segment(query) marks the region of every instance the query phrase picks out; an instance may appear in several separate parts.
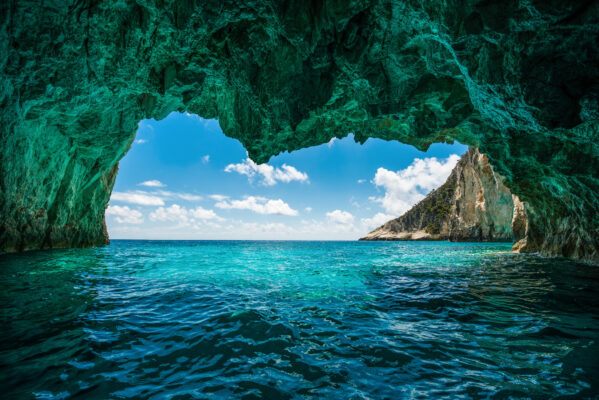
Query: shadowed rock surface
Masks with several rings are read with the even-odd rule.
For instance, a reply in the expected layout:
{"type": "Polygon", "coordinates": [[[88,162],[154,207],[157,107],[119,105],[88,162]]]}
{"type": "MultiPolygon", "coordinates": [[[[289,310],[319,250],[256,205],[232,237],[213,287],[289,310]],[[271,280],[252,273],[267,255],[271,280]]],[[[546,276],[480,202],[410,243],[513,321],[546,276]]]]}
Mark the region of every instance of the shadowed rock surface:
{"type": "Polygon", "coordinates": [[[360,143],[371,137],[403,141],[424,150],[432,143],[460,141],[486,153],[497,172],[504,176],[506,185],[527,204],[529,223],[527,242],[520,249],[599,261],[599,167],[599,68],[599,2],[591,0],[573,2],[529,0],[498,2],[483,0],[380,0],[307,2],[254,0],[245,2],[149,0],[135,2],[104,0],[31,2],[14,0],[0,3],[0,250],[9,251],[38,248],[100,245],[108,242],[103,216],[121,157],[129,150],[140,118],[162,118],[175,109],[218,119],[225,134],[240,139],[254,161],[263,162],[279,152],[320,144],[352,132],[360,143]]]}
{"type": "Polygon", "coordinates": [[[458,162],[445,183],[400,217],[391,220],[359,240],[440,240],[463,241],[510,241],[523,239],[526,234],[526,216],[523,205],[516,196],[512,195],[508,188],[503,184],[504,178],[494,172],[486,156],[475,149],[469,149],[458,162]],[[511,233],[513,224],[515,233],[511,233]]]}

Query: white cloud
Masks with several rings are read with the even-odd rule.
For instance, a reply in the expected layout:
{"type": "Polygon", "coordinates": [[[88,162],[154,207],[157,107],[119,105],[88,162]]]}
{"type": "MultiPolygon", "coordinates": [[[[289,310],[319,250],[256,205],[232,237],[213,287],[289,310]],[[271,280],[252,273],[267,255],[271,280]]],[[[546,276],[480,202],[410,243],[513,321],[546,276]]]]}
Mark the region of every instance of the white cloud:
{"type": "Polygon", "coordinates": [[[176,222],[183,226],[194,224],[198,222],[197,220],[203,221],[210,220],[224,221],[224,219],[220,217],[212,210],[205,209],[199,206],[193,209],[187,209],[176,204],[174,204],[168,207],[160,207],[150,213],[149,218],[151,221],[170,222],[176,222]]]}
{"type": "Polygon", "coordinates": [[[274,178],[279,181],[287,183],[291,181],[297,181],[304,182],[308,181],[308,176],[306,173],[299,171],[294,167],[283,163],[281,169],[276,168],[275,171],[274,178]]]}
{"type": "Polygon", "coordinates": [[[356,181],[358,182],[357,183],[361,184],[366,182],[366,180],[364,179],[360,179],[356,181]]]}
{"type": "Polygon", "coordinates": [[[140,224],[144,221],[142,213],[136,210],[131,209],[126,206],[109,206],[104,214],[114,216],[116,221],[119,223],[128,224],[140,224]]]}
{"type": "Polygon", "coordinates": [[[213,220],[211,219],[223,221],[224,219],[220,217],[212,210],[205,209],[199,206],[195,208],[190,210],[189,209],[189,214],[193,217],[200,220],[213,220]]]}
{"type": "Polygon", "coordinates": [[[202,163],[206,164],[210,162],[210,155],[206,155],[202,157],[202,163]]]}
{"type": "Polygon", "coordinates": [[[149,214],[149,219],[152,221],[163,221],[179,222],[185,225],[189,223],[188,213],[186,209],[176,204],[174,204],[168,207],[160,207],[149,214]]]}
{"type": "Polygon", "coordinates": [[[341,239],[348,240],[357,239],[362,232],[352,223],[334,221],[330,218],[325,219],[300,220],[301,225],[298,230],[305,239],[315,239],[319,238],[326,239],[341,239]]]}
{"type": "Polygon", "coordinates": [[[209,195],[208,197],[216,201],[221,201],[225,200],[229,198],[229,196],[217,194],[212,194],[214,195],[209,195]]]}
{"type": "Polygon", "coordinates": [[[236,172],[240,174],[245,175],[252,181],[255,177],[260,176],[261,178],[261,183],[266,186],[270,186],[274,185],[278,182],[282,182],[287,183],[293,181],[305,182],[309,180],[307,174],[296,169],[295,167],[284,164],[280,168],[276,168],[267,164],[257,164],[247,157],[243,162],[236,164],[230,164],[225,167],[225,172],[236,172]]]}
{"type": "Polygon", "coordinates": [[[147,142],[147,140],[143,139],[136,139],[134,142],[137,144],[143,144],[147,142]]]}
{"type": "Polygon", "coordinates": [[[312,211],[312,207],[306,207],[305,210],[307,212],[311,212],[312,211]]]}
{"type": "Polygon", "coordinates": [[[424,197],[427,193],[443,184],[461,157],[454,154],[444,160],[439,160],[435,157],[422,159],[415,159],[411,165],[404,169],[396,172],[390,171],[384,168],[379,168],[376,173],[373,181],[375,185],[383,188],[385,191],[384,197],[370,197],[370,199],[381,204],[387,214],[398,216],[403,214],[424,197]]]}
{"type": "Polygon", "coordinates": [[[350,225],[352,224],[354,220],[354,216],[350,213],[345,211],[339,210],[333,210],[335,211],[325,213],[327,217],[329,221],[329,222],[337,224],[350,225]]]}
{"type": "Polygon", "coordinates": [[[221,201],[215,204],[215,207],[223,209],[234,209],[249,210],[259,214],[278,215],[294,216],[298,215],[298,211],[293,209],[281,199],[274,200],[261,197],[249,196],[242,200],[221,201]]]}
{"type": "MultiPolygon", "coordinates": [[[[112,201],[123,202],[147,206],[164,206],[166,200],[173,200],[178,199],[188,201],[197,201],[202,200],[202,196],[189,193],[175,192],[160,190],[150,192],[138,190],[137,191],[121,192],[113,192],[110,200],[112,201]]],[[[151,185],[156,185],[155,181],[147,181],[152,182],[151,185]]]]}
{"type": "Polygon", "coordinates": [[[111,196],[110,201],[115,201],[128,203],[149,206],[162,206],[165,204],[163,198],[149,194],[141,191],[136,192],[113,192],[111,196]]]}
{"type": "Polygon", "coordinates": [[[139,185],[143,186],[152,187],[165,187],[166,185],[158,180],[149,180],[141,183],[139,185]]]}
{"type": "Polygon", "coordinates": [[[331,148],[335,142],[335,141],[339,140],[335,137],[331,138],[329,142],[327,144],[328,148],[331,148]]]}
{"type": "Polygon", "coordinates": [[[360,220],[361,224],[364,228],[364,232],[369,232],[378,227],[397,217],[388,214],[380,213],[376,213],[373,217],[369,218],[363,218],[360,220]]]}
{"type": "Polygon", "coordinates": [[[279,238],[283,237],[292,238],[296,237],[296,231],[294,228],[282,223],[271,223],[273,222],[261,223],[238,221],[237,224],[227,226],[227,230],[237,232],[241,229],[245,232],[249,232],[253,235],[257,234],[255,233],[269,234],[271,238],[279,238]]]}
{"type": "Polygon", "coordinates": [[[197,201],[202,200],[202,196],[197,195],[188,193],[175,192],[163,191],[156,192],[166,198],[173,199],[180,199],[188,201],[197,201]]]}

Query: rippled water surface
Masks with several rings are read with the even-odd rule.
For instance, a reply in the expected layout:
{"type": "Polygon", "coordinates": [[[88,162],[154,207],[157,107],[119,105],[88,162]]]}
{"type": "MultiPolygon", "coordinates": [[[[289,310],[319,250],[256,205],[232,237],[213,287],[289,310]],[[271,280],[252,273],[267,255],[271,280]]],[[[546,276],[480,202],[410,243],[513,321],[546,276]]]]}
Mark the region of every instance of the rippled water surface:
{"type": "Polygon", "coordinates": [[[599,268],[581,264],[508,254],[509,244],[321,242],[189,242],[115,241],[105,248],[44,251],[0,256],[0,307],[1,311],[0,384],[1,398],[82,398],[86,399],[131,398],[265,398],[390,399],[413,398],[507,398],[593,398],[599,395],[599,268]]]}

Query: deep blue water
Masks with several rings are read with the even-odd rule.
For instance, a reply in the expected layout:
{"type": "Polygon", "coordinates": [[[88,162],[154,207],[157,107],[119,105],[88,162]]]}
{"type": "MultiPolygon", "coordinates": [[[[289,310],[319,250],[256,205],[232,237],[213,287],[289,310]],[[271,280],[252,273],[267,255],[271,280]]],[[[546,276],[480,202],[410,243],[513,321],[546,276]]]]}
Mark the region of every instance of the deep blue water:
{"type": "Polygon", "coordinates": [[[110,246],[96,249],[57,250],[0,256],[0,397],[7,399],[212,398],[267,398],[386,399],[419,398],[591,398],[599,396],[599,268],[562,260],[509,254],[507,244],[366,242],[209,242],[114,241],[110,246]]]}

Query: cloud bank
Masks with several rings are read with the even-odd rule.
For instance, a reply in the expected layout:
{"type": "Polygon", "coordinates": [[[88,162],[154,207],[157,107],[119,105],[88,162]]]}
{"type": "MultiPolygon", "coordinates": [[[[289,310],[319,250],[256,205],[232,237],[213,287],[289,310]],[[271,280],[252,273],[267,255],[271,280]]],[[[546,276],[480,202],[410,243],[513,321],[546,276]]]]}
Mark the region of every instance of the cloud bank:
{"type": "Polygon", "coordinates": [[[119,192],[113,192],[110,199],[111,202],[121,202],[146,206],[164,206],[166,200],[174,200],[197,201],[202,200],[202,196],[189,193],[174,192],[161,190],[150,192],[138,190],[137,191],[119,192]]]}
{"type": "Polygon", "coordinates": [[[371,200],[380,203],[384,209],[386,213],[397,217],[409,210],[412,206],[425,197],[427,193],[443,184],[461,157],[454,154],[443,160],[438,160],[436,157],[420,159],[415,159],[412,164],[405,169],[394,172],[383,168],[378,168],[373,181],[375,185],[384,189],[385,193],[383,197],[372,197],[371,200]]]}
{"type": "Polygon", "coordinates": [[[262,197],[253,196],[249,196],[242,200],[229,200],[231,201],[224,200],[215,204],[215,207],[223,209],[233,209],[248,210],[260,214],[277,215],[294,216],[298,215],[298,211],[293,209],[286,203],[280,199],[273,200],[262,197]]]}
{"type": "Polygon", "coordinates": [[[162,206],[165,204],[163,198],[141,191],[136,191],[134,192],[112,192],[111,196],[110,201],[115,201],[141,205],[148,206],[162,206]]]}
{"type": "Polygon", "coordinates": [[[131,209],[126,206],[109,206],[106,210],[105,214],[110,216],[114,216],[116,221],[122,224],[140,224],[144,222],[143,216],[141,212],[131,209]]]}
{"type": "Polygon", "coordinates": [[[332,223],[345,225],[349,225],[353,224],[354,218],[354,217],[351,213],[337,209],[331,212],[327,212],[326,215],[327,219],[332,223]]]}
{"type": "Polygon", "coordinates": [[[225,221],[212,210],[205,209],[199,206],[195,208],[188,209],[177,204],[174,204],[168,207],[160,207],[149,214],[149,219],[152,221],[167,222],[176,222],[183,226],[193,225],[199,222],[210,220],[221,221],[225,221]]]}
{"type": "Polygon", "coordinates": [[[296,169],[295,167],[284,164],[280,168],[276,168],[267,164],[257,164],[248,158],[240,163],[234,164],[230,164],[225,167],[225,172],[235,172],[247,176],[251,182],[256,179],[259,179],[260,183],[266,186],[273,186],[279,182],[288,183],[292,181],[307,182],[309,178],[307,174],[296,169]]]}

